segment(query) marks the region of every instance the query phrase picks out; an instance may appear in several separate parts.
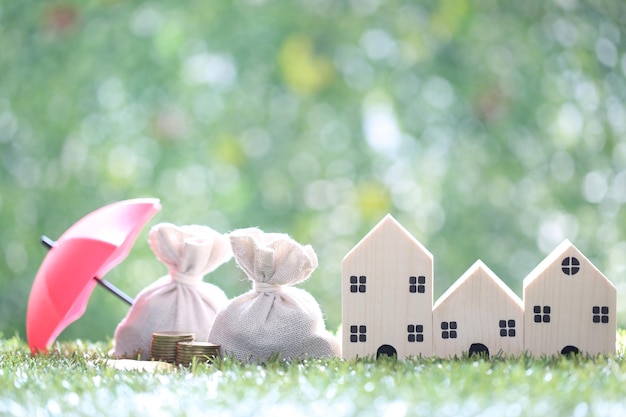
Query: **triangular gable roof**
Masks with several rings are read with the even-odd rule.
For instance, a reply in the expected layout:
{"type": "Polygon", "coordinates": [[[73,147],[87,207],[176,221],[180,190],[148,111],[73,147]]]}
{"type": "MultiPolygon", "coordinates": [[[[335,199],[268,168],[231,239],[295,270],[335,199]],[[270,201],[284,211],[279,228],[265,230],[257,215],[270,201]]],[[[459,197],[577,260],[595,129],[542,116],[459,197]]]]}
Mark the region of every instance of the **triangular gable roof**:
{"type": "Polygon", "coordinates": [[[463,287],[466,284],[472,280],[480,278],[483,274],[509,298],[521,308],[523,309],[523,303],[519,296],[512,291],[489,267],[480,260],[477,260],[438,300],[437,300],[432,308],[435,309],[463,287]]]}
{"type": "Polygon", "coordinates": [[[613,283],[579,250],[567,239],[565,239],[540,263],[531,271],[523,281],[523,286],[525,288],[537,279],[541,279],[540,276],[547,280],[550,276],[543,274],[548,268],[556,263],[568,250],[572,251],[574,256],[578,258],[581,262],[592,268],[596,273],[595,275],[611,286],[614,287],[613,283]]]}
{"type": "Polygon", "coordinates": [[[428,249],[424,246],[409,232],[390,214],[387,214],[377,225],[372,228],[368,234],[361,239],[344,257],[343,262],[344,262],[354,253],[364,246],[368,244],[371,240],[375,239],[377,234],[381,233],[382,231],[396,233],[399,238],[405,239],[412,244],[415,245],[417,250],[421,251],[432,259],[432,255],[428,249]]]}

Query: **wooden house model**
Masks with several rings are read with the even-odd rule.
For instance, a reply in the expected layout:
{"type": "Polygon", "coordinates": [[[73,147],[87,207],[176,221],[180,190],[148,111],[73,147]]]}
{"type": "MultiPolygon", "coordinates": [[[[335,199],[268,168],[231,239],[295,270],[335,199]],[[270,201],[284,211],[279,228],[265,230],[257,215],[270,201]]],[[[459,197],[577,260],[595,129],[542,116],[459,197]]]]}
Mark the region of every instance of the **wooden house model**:
{"type": "Polygon", "coordinates": [[[342,315],[343,329],[342,344],[343,358],[388,355],[395,355],[399,358],[410,356],[431,356],[432,350],[433,258],[430,252],[390,215],[386,215],[342,260],[342,315]]]}
{"type": "Polygon", "coordinates": [[[480,260],[475,263],[435,303],[433,314],[433,350],[436,356],[445,357],[460,357],[463,353],[472,354],[515,356],[522,354],[524,347],[524,334],[523,329],[524,307],[521,299],[480,260]]]}
{"type": "Polygon", "coordinates": [[[615,353],[616,333],[616,306],[617,292],[615,287],[570,241],[566,240],[558,246],[524,279],[525,325],[525,350],[534,356],[579,353],[594,355],[615,353]]]}
{"type": "Polygon", "coordinates": [[[574,353],[612,355],[616,350],[616,314],[617,292],[615,286],[567,239],[557,247],[523,280],[523,301],[480,260],[475,263],[433,304],[433,258],[429,251],[391,216],[387,214],[342,260],[342,356],[346,359],[369,356],[394,355],[401,359],[410,356],[436,356],[446,358],[468,354],[519,356],[525,352],[534,356],[551,356],[574,353]]]}

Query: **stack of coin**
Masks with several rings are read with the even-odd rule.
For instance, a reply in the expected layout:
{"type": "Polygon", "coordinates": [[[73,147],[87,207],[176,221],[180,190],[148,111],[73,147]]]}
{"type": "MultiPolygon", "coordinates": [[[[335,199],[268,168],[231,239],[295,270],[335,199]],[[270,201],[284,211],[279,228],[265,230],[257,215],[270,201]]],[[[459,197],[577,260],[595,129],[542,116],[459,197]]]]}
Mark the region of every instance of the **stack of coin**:
{"type": "Polygon", "coordinates": [[[175,363],[177,351],[177,342],[190,342],[194,340],[194,333],[185,332],[163,331],[165,332],[157,332],[152,334],[151,347],[151,356],[153,360],[175,363]]]}
{"type": "Polygon", "coordinates": [[[191,341],[193,342],[179,342],[177,346],[176,364],[178,365],[189,366],[193,361],[195,357],[198,362],[203,362],[210,361],[220,355],[220,345],[207,342],[191,341]]]}

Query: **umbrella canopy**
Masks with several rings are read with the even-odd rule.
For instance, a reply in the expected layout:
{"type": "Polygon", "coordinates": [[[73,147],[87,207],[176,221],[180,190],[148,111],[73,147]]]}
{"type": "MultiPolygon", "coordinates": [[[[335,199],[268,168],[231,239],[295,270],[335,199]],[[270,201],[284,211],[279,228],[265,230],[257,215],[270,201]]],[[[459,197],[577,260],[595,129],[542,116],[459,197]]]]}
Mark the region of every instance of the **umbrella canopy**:
{"type": "Polygon", "coordinates": [[[142,198],[117,202],[101,208],[87,215],[73,225],[59,238],[42,263],[34,280],[28,303],[26,326],[28,343],[32,352],[46,351],[63,329],[83,314],[92,291],[97,283],[93,278],[99,278],[103,276],[126,257],[141,229],[160,208],[159,199],[142,198]]]}
{"type": "MultiPolygon", "coordinates": [[[[97,283],[124,302],[131,306],[134,304],[134,300],[122,291],[109,282],[102,278],[96,277],[94,276],[93,278],[97,283]]],[[[56,245],[56,242],[44,235],[41,236],[41,241],[43,245],[50,249],[56,245]]]]}

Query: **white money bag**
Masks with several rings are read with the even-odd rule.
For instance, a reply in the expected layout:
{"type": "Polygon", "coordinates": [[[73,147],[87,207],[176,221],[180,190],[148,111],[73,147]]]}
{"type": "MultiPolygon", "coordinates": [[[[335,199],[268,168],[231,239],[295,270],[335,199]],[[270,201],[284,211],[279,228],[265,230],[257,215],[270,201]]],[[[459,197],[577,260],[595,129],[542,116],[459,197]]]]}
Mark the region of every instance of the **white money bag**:
{"type": "Polygon", "coordinates": [[[304,290],[290,286],[308,279],[318,265],[317,257],[311,245],[303,246],[285,234],[263,232],[255,227],[235,231],[229,234],[234,257],[238,265],[253,282],[252,290],[233,299],[217,316],[209,335],[209,341],[221,345],[221,354],[245,361],[262,362],[276,355],[282,359],[330,357],[340,356],[339,344],[335,337],[326,331],[321,310],[313,296],[304,290]]]}
{"type": "Polygon", "coordinates": [[[151,229],[149,235],[149,244],[158,259],[169,268],[169,274],[162,277],[141,291],[127,315],[119,324],[115,332],[115,356],[150,359],[150,346],[152,333],[160,331],[175,331],[194,332],[196,340],[206,341],[216,315],[228,302],[226,295],[219,287],[202,281],[203,277],[233,257],[228,237],[206,226],[192,225],[179,227],[168,223],[160,223],[151,229]]]}

